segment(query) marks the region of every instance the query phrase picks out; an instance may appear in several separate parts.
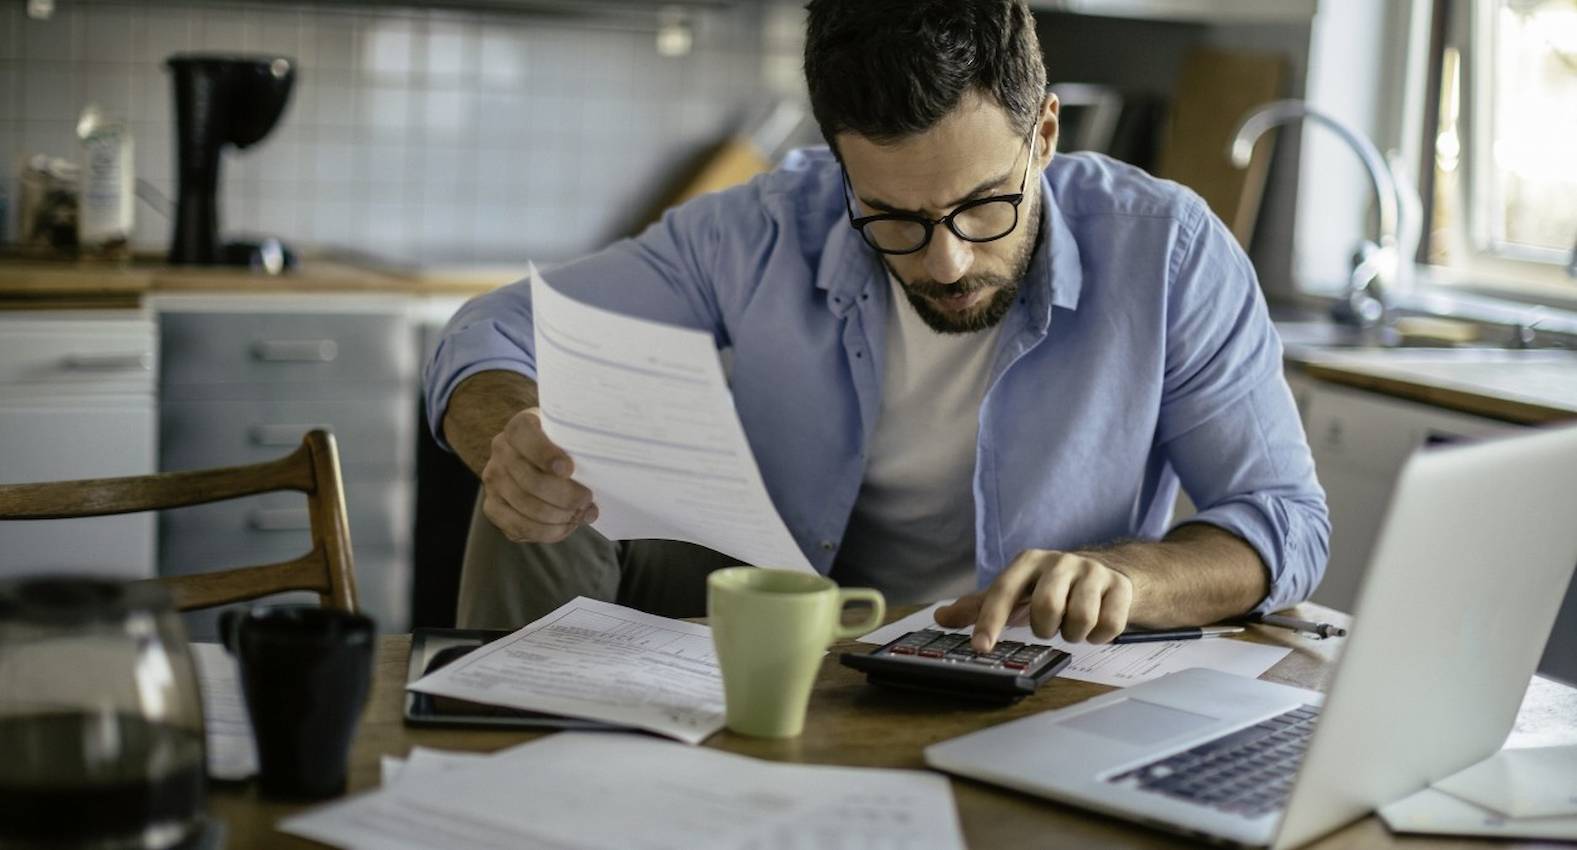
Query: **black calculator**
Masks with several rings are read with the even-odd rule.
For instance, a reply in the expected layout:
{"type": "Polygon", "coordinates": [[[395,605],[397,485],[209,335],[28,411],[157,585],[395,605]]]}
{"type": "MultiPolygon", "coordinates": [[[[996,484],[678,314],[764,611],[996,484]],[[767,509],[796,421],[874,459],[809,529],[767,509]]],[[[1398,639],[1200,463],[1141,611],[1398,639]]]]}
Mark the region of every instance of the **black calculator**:
{"type": "Polygon", "coordinates": [[[955,696],[992,701],[1012,701],[1032,693],[1045,681],[1055,675],[1071,662],[1073,656],[1047,645],[1000,640],[988,653],[977,653],[971,648],[969,635],[931,630],[910,632],[870,653],[842,653],[840,660],[844,665],[867,673],[867,680],[872,684],[922,690],[955,696]]]}

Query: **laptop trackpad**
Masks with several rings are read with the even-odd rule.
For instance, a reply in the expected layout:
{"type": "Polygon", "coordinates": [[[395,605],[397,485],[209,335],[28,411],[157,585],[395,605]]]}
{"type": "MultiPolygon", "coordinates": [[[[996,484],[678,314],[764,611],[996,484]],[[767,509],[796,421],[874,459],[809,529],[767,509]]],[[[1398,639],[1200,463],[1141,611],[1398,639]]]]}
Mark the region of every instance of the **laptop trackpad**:
{"type": "Polygon", "coordinates": [[[1121,700],[1096,710],[1079,714],[1063,722],[1063,725],[1119,742],[1136,746],[1151,746],[1217,723],[1217,718],[1130,698],[1121,700]]]}

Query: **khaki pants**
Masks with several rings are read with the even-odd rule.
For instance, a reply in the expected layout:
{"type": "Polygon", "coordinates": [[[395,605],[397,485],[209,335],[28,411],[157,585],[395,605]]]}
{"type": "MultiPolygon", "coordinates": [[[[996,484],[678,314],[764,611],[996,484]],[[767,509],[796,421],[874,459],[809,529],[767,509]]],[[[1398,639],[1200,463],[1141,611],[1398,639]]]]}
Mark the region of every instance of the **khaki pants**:
{"type": "Polygon", "coordinates": [[[515,629],[537,619],[580,595],[674,618],[706,616],[706,577],[712,570],[737,565],[739,561],[697,545],[665,540],[611,541],[589,528],[582,528],[561,542],[550,544],[516,544],[504,537],[483,514],[479,496],[469,531],[462,570],[456,625],[461,628],[515,629]]]}

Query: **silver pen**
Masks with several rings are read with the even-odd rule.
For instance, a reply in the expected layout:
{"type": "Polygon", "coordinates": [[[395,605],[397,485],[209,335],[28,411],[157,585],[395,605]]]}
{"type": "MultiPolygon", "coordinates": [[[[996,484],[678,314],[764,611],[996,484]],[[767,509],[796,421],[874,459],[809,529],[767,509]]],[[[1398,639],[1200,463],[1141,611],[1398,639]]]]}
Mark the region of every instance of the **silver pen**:
{"type": "Polygon", "coordinates": [[[1309,634],[1314,635],[1320,638],[1341,637],[1347,634],[1347,629],[1328,623],[1317,623],[1296,618],[1275,614],[1262,614],[1250,620],[1263,625],[1278,627],[1309,634]]]}

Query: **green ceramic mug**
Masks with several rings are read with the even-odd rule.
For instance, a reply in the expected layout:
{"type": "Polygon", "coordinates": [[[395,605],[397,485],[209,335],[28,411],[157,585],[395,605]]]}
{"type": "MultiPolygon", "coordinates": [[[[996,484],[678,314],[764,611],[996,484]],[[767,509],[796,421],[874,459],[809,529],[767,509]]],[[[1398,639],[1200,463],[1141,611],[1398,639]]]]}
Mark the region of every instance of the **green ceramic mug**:
{"type": "Polygon", "coordinates": [[[885,616],[885,600],[879,591],[869,588],[841,588],[829,578],[799,571],[751,567],[734,567],[715,571],[708,577],[708,616],[724,682],[727,727],[738,733],[761,737],[794,737],[802,732],[809,694],[828,647],[836,640],[858,636],[878,627],[885,616]],[[841,624],[842,612],[849,601],[869,601],[869,615],[857,624],[841,624]]]}

